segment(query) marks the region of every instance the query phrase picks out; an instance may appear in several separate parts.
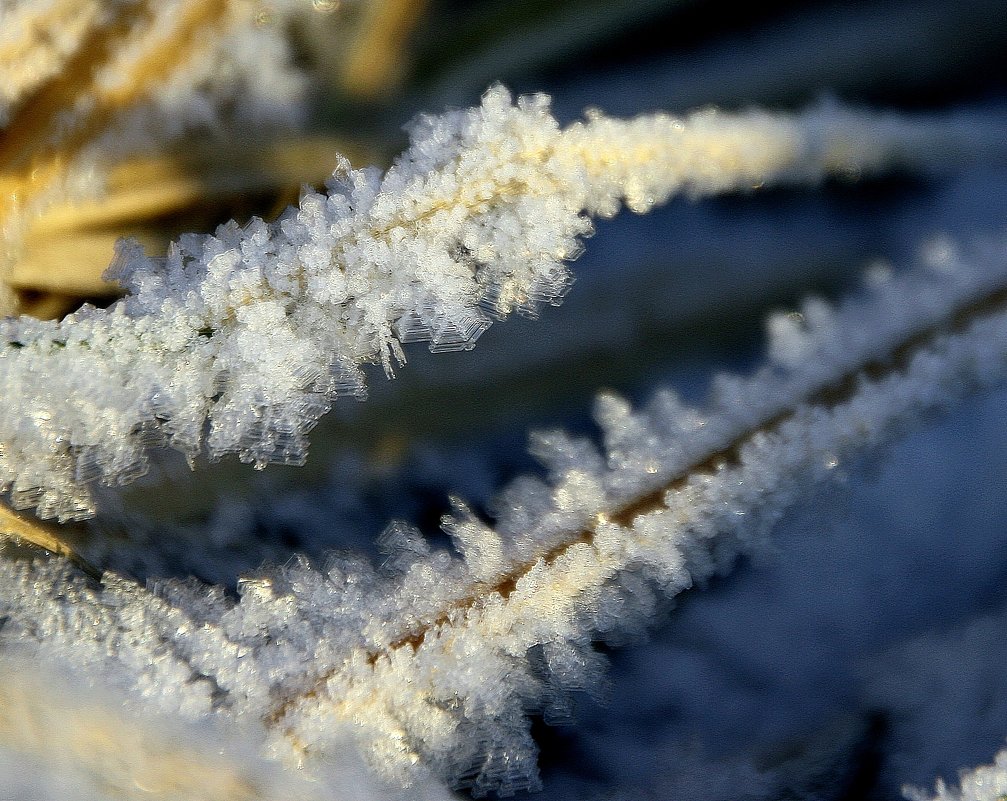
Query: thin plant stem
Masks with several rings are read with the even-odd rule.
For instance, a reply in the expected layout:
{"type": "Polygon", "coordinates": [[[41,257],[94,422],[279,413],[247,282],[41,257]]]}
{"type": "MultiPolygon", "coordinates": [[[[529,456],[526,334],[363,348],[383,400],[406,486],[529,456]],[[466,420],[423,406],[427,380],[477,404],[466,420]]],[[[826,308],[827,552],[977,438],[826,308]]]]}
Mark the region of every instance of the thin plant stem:
{"type": "Polygon", "coordinates": [[[16,513],[4,504],[0,502],[0,538],[11,540],[18,543],[33,546],[55,555],[65,557],[90,577],[97,580],[101,580],[102,572],[86,560],[67,543],[56,526],[48,525],[23,514],[16,513]]]}

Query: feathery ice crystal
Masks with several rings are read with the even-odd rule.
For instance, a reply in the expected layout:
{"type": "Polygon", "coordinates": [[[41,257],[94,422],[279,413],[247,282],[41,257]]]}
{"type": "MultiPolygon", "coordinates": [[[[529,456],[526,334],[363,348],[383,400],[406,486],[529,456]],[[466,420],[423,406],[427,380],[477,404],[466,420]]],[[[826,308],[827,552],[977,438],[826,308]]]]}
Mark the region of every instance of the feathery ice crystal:
{"type": "Polygon", "coordinates": [[[497,528],[489,527],[461,508],[444,523],[463,559],[430,548],[414,529],[395,523],[383,537],[390,556],[382,575],[357,559],[334,559],[323,572],[302,561],[239,582],[239,602],[191,582],[157,581],[145,588],[108,572],[96,588],[66,566],[0,562],[0,611],[7,619],[2,638],[29,655],[110,682],[150,713],[191,721],[262,723],[265,752],[323,774],[345,747],[348,726],[375,768],[402,784],[437,777],[480,793],[493,789],[502,795],[539,785],[527,714],[564,715],[567,690],[596,686],[601,660],[590,644],[596,639],[617,638],[649,617],[654,603],[710,576],[759,543],[784,510],[847,459],[883,441],[908,422],[1007,375],[1007,274],[1001,241],[960,255],[950,246],[933,248],[931,264],[901,276],[875,270],[865,295],[836,308],[810,301],[798,315],[773,317],[767,364],[748,378],[720,378],[708,409],[691,409],[665,390],[639,411],[611,395],[600,399],[596,414],[604,434],[604,452],[560,432],[540,436],[534,449],[550,471],[550,482],[521,478],[497,499],[497,528]]]}
{"type": "Polygon", "coordinates": [[[829,172],[848,175],[895,166],[932,168],[989,150],[988,132],[950,120],[911,121],[824,107],[796,116],[702,111],[682,119],[660,114],[619,122],[591,112],[586,120],[561,130],[544,95],[513,99],[499,86],[488,91],[480,108],[422,117],[411,128],[411,144],[386,173],[340,165],[324,194],[309,191],[274,223],[226,224],[210,236],[184,235],[163,259],[146,258],[137,245],[123,241],[109,274],[127,290],[127,297],[107,310],[86,307],[56,323],[19,318],[0,321],[0,381],[6,390],[0,412],[0,485],[17,508],[35,506],[40,517],[79,518],[94,513],[88,482],[125,483],[147,470],[146,447],[168,444],[192,461],[202,453],[215,460],[231,452],[260,467],[269,462],[300,463],[305,459],[307,433],[337,395],[364,395],[363,363],[380,362],[388,373],[405,359],[401,343],[426,340],[434,351],[469,349],[494,318],[559,302],[570,283],[566,262],[576,257],[591,230],[590,215],[612,216],[622,203],[639,213],[681,191],[692,195],[755,187],[771,181],[816,181],[829,172]]]}

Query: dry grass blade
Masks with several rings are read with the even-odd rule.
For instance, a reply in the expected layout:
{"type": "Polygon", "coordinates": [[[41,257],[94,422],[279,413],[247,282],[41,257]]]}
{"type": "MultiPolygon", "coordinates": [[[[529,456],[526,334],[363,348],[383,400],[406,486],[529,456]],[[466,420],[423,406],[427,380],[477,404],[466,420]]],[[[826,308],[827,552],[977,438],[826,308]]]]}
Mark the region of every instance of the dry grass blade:
{"type": "Polygon", "coordinates": [[[102,572],[86,561],[69,545],[56,527],[45,524],[26,515],[16,513],[4,504],[0,503],[0,539],[7,539],[19,544],[25,544],[39,548],[49,553],[67,558],[89,576],[100,580],[102,572]]]}
{"type": "MultiPolygon", "coordinates": [[[[82,42],[101,23],[102,7],[98,0],[79,2],[72,0],[58,0],[51,3],[24,3],[12,9],[5,9],[0,32],[0,102],[8,105],[7,111],[62,69],[65,63],[79,48],[82,42]]],[[[0,113],[0,119],[7,114],[0,113]]]]}
{"type": "Polygon", "coordinates": [[[12,287],[23,292],[37,291],[89,298],[116,296],[120,289],[101,278],[109,264],[115,243],[122,235],[137,238],[149,252],[163,252],[169,241],[185,231],[211,228],[218,220],[238,217],[250,210],[262,213],[251,201],[263,202],[262,208],[296,202],[298,189],[305,184],[321,184],[328,176],[335,153],[347,153],[352,159],[367,158],[350,144],[324,136],[306,136],[281,140],[266,140],[247,147],[227,148],[218,143],[196,144],[184,150],[135,158],[119,163],[109,171],[104,196],[92,200],[53,205],[26,228],[21,256],[11,268],[7,280],[12,287]]]}
{"type": "Polygon", "coordinates": [[[425,11],[426,0],[374,0],[364,5],[355,33],[348,43],[339,76],[341,87],[350,96],[364,100],[374,100],[395,91],[402,77],[405,58],[409,51],[404,45],[425,11]]]}
{"type": "Polygon", "coordinates": [[[160,31],[150,31],[142,56],[132,60],[130,74],[118,74],[115,85],[101,81],[100,70],[116,61],[121,49],[137,36],[137,28],[152,21],[153,5],[146,2],[118,6],[116,15],[85,38],[75,57],[66,64],[61,72],[24,102],[6,129],[0,147],[0,167],[7,180],[30,178],[34,171],[37,185],[39,170],[64,163],[96,134],[105,128],[115,113],[147,95],[175,70],[184,65],[194,49],[201,46],[208,26],[212,28],[227,20],[227,1],[208,0],[200,3],[190,3],[176,17],[176,24],[167,37],[160,31]],[[81,113],[68,119],[66,110],[73,109],[81,98],[93,99],[81,113]]]}

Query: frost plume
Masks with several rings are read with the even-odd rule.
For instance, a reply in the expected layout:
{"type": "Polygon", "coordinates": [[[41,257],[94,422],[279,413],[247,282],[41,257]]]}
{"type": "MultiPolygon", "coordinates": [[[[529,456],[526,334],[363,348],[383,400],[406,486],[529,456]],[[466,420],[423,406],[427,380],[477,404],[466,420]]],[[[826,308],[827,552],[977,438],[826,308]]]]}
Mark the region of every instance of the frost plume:
{"type": "Polygon", "coordinates": [[[410,146],[386,173],[340,165],[324,193],[309,191],[274,223],[226,224],[210,236],[184,235],[163,260],[146,257],[134,243],[122,242],[109,273],[129,294],[108,311],[87,307],[55,324],[24,318],[0,322],[0,376],[6,402],[0,405],[0,485],[18,508],[34,506],[41,517],[80,518],[94,513],[88,482],[126,483],[147,470],[147,447],[169,445],[193,459],[234,454],[260,468],[270,462],[301,463],[306,457],[307,433],[336,397],[364,395],[363,364],[380,362],[387,373],[404,360],[403,343],[426,340],[433,351],[468,350],[493,319],[515,311],[535,315],[543,305],[559,303],[571,280],[566,263],[578,255],[592,215],[610,216],[623,204],[640,213],[680,192],[695,196],[791,180],[816,181],[829,172],[856,173],[889,165],[935,167],[959,160],[969,148],[988,156],[982,132],[939,120],[916,122],[825,108],[794,116],[701,112],[682,119],[660,114],[618,122],[593,113],[584,121],[561,130],[542,95],[517,99],[496,86],[477,108],[421,118],[412,125],[410,146]]]}
{"type": "Polygon", "coordinates": [[[479,793],[508,794],[540,786],[527,715],[556,719],[569,715],[569,690],[598,688],[604,661],[591,645],[600,638],[617,640],[645,623],[657,602],[729,568],[739,555],[760,545],[775,522],[814,482],[835,474],[838,465],[890,438],[901,426],[1007,376],[1007,267],[1001,241],[964,254],[947,245],[921,269],[899,276],[876,276],[864,296],[837,307],[808,302],[801,317],[774,321],[769,363],[749,377],[721,377],[707,407],[693,410],[664,390],[640,410],[613,396],[599,398],[596,415],[603,432],[603,448],[555,431],[538,437],[533,446],[548,468],[548,481],[522,479],[499,497],[497,527],[483,523],[459,501],[445,526],[464,558],[433,549],[405,524],[392,525],[380,543],[388,556],[382,571],[354,558],[335,558],[321,570],[302,560],[239,581],[237,600],[193,582],[156,581],[145,587],[108,572],[96,587],[64,566],[0,561],[0,612],[7,620],[0,640],[18,643],[40,661],[72,664],[85,675],[100,676],[146,709],[194,723],[238,721],[262,724],[265,750],[320,774],[344,746],[348,726],[373,767],[401,785],[437,777],[479,793]]]}

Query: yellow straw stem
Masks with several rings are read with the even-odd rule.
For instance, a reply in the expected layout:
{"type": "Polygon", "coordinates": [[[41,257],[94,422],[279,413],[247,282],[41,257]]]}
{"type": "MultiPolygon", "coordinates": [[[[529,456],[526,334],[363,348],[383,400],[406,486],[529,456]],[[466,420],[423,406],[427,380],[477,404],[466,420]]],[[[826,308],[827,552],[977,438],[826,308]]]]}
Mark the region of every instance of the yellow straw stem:
{"type": "Polygon", "coordinates": [[[405,43],[425,9],[426,0],[373,0],[365,6],[356,35],[350,43],[344,60],[340,82],[344,91],[358,98],[367,100],[374,99],[392,90],[401,76],[403,65],[403,57],[406,52],[405,43]]]}
{"type": "Polygon", "coordinates": [[[56,528],[15,512],[0,502],[0,537],[35,546],[53,554],[67,558],[92,578],[101,579],[101,571],[90,564],[78,554],[60,537],[56,528]]]}

